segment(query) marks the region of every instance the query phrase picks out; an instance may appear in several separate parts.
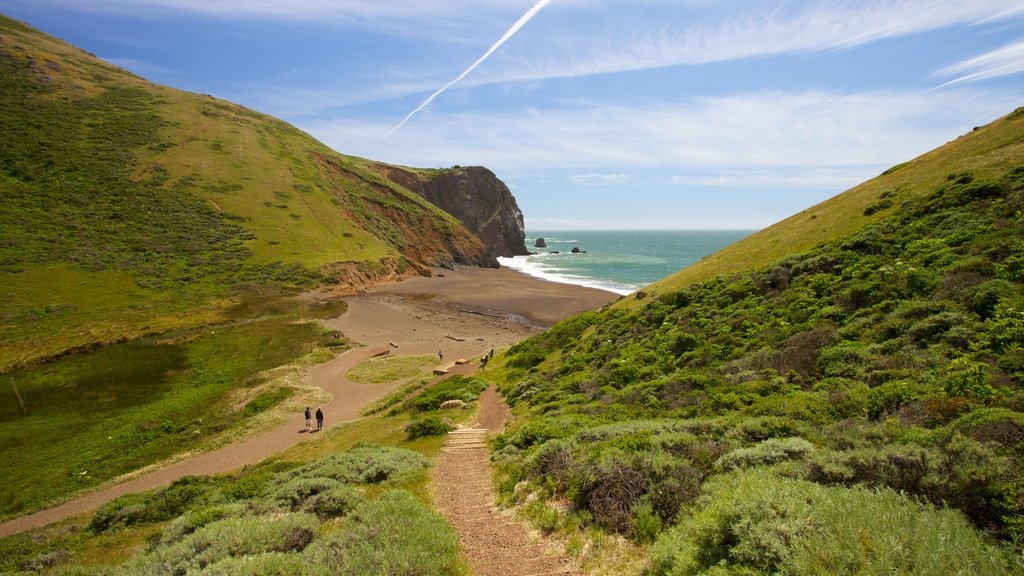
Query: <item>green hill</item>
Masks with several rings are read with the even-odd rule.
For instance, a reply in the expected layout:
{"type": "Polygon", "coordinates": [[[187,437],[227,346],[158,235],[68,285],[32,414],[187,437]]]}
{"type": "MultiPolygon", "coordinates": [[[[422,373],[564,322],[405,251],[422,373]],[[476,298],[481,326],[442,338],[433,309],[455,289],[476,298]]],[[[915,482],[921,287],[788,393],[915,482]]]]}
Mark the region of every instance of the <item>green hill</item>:
{"type": "MultiPolygon", "coordinates": [[[[207,448],[253,424],[254,417],[284,402],[314,402],[313,391],[299,387],[287,367],[324,359],[348,343],[320,327],[316,319],[342,312],[343,303],[307,301],[295,295],[309,288],[355,289],[367,284],[419,273],[434,265],[494,265],[488,249],[460,221],[385,175],[382,164],[337,153],[282,121],[212,97],[155,85],[16,21],[0,17],[0,391],[0,517],[21,514],[180,452],[207,448]]],[[[405,183],[428,182],[455,170],[400,169],[405,183]]]]}
{"type": "Polygon", "coordinates": [[[1024,138],[1022,134],[1024,112],[1018,111],[981,129],[977,129],[912,161],[896,165],[877,177],[752,235],[648,287],[646,292],[657,293],[670,292],[691,283],[709,280],[718,275],[736,273],[766,266],[785,256],[801,252],[824,242],[846,237],[866,225],[890,214],[904,202],[928,194],[944,183],[948,174],[956,172],[969,172],[979,178],[999,178],[1007,169],[1019,165],[1024,157],[1024,138]]]}
{"type": "MultiPolygon", "coordinates": [[[[13,20],[0,17],[0,192],[4,209],[0,213],[0,318],[0,372],[73,350],[169,329],[221,320],[224,308],[238,300],[237,287],[254,285],[292,290],[323,282],[359,285],[453,260],[473,265],[491,262],[482,244],[453,217],[382,175],[376,163],[338,154],[286,123],[218,99],[155,85],[13,20]]],[[[439,170],[409,171],[427,179],[439,170]]]]}
{"type": "Polygon", "coordinates": [[[576,538],[582,528],[622,534],[643,546],[647,574],[1011,574],[1022,570],[1020,543],[1024,537],[1024,128],[1023,109],[749,238],[602,311],[576,316],[496,357],[505,392],[519,418],[519,427],[497,439],[505,501],[526,502],[541,526],[576,538]]]}

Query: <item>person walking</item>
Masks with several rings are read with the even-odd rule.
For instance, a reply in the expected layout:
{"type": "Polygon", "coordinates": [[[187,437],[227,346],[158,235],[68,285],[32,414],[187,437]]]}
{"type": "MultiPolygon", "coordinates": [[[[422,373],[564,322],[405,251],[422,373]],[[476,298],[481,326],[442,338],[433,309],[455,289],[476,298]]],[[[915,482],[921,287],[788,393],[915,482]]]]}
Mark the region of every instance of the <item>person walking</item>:
{"type": "Polygon", "coordinates": [[[315,414],[317,423],[317,431],[321,431],[323,428],[323,424],[324,416],[321,407],[318,407],[315,414]]]}
{"type": "Polygon", "coordinates": [[[443,354],[442,350],[439,349],[437,354],[439,358],[439,361],[443,362],[443,354]]]}
{"type": "Polygon", "coordinates": [[[310,407],[307,406],[304,413],[306,422],[306,432],[310,432],[312,429],[312,413],[310,407]]]}

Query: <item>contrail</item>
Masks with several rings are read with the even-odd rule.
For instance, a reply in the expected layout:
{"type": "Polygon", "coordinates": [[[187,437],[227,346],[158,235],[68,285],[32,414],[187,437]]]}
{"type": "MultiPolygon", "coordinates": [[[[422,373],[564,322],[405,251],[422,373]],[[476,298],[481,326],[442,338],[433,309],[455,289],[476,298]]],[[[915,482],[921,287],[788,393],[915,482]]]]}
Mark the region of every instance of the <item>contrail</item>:
{"type": "Polygon", "coordinates": [[[507,32],[480,57],[458,76],[433,93],[421,104],[413,110],[385,135],[382,140],[386,139],[403,126],[417,113],[428,105],[438,96],[455,84],[462,80],[473,70],[484,61],[513,36],[542,9],[553,0],[540,0],[512,25],[507,32]]]}

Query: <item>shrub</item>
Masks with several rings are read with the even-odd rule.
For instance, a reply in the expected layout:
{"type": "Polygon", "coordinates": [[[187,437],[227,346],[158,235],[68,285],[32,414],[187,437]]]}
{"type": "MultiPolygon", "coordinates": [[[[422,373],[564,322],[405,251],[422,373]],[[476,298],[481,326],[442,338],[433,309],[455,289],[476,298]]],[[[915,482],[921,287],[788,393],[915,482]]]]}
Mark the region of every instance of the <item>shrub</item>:
{"type": "Polygon", "coordinates": [[[702,508],[663,534],[653,546],[646,574],[653,576],[676,576],[706,574],[901,574],[914,575],[955,574],[1011,574],[1010,560],[1000,549],[987,545],[956,511],[936,509],[910,501],[893,491],[823,486],[804,481],[778,478],[761,469],[721,476],[707,483],[702,508]]]}
{"type": "Polygon", "coordinates": [[[403,448],[360,444],[347,451],[326,457],[295,470],[282,474],[279,480],[283,482],[293,478],[304,477],[313,477],[330,478],[345,483],[366,484],[385,483],[399,483],[430,466],[430,461],[420,453],[403,448]]]}
{"type": "Polygon", "coordinates": [[[445,401],[458,399],[468,403],[477,399],[482,391],[486,389],[487,385],[484,381],[476,378],[467,378],[457,374],[429,388],[419,395],[406,403],[407,407],[416,412],[424,412],[438,409],[445,401]]]}
{"type": "Polygon", "coordinates": [[[650,544],[654,542],[661,531],[663,526],[662,520],[649,502],[640,502],[633,507],[633,516],[629,532],[632,539],[636,542],[642,544],[650,544]]]}
{"type": "Polygon", "coordinates": [[[168,487],[141,493],[125,495],[105,504],[92,516],[88,528],[93,534],[116,530],[129,526],[152,522],[164,521],[179,516],[189,507],[207,498],[214,491],[214,479],[186,476],[175,481],[168,487]]]}
{"type": "Polygon", "coordinates": [[[301,555],[293,553],[268,552],[249,556],[232,557],[213,563],[195,574],[195,576],[292,576],[303,574],[307,568],[301,555]]]}
{"type": "Polygon", "coordinates": [[[229,518],[210,523],[175,543],[167,546],[159,546],[152,551],[134,559],[123,567],[124,574],[182,574],[199,570],[228,558],[262,554],[266,552],[293,552],[303,550],[316,536],[319,524],[315,516],[303,513],[294,513],[280,516],[229,518]]]}
{"type": "Polygon", "coordinates": [[[787,437],[785,438],[771,438],[748,448],[740,448],[727,453],[719,459],[718,466],[725,470],[731,470],[770,465],[787,460],[801,459],[814,450],[814,445],[802,437],[787,437]]]}
{"type": "Polygon", "coordinates": [[[408,440],[412,440],[423,437],[444,435],[455,429],[455,427],[443,422],[437,416],[428,416],[413,421],[409,425],[406,431],[408,440]]]}
{"type": "Polygon", "coordinates": [[[595,521],[599,524],[614,531],[625,532],[629,530],[633,515],[633,507],[648,490],[649,484],[646,475],[630,466],[619,457],[612,457],[595,468],[590,484],[580,493],[581,504],[591,512],[595,521]]]}
{"type": "Polygon", "coordinates": [[[868,417],[876,419],[885,414],[892,412],[911,401],[917,399],[918,395],[913,382],[901,381],[892,381],[883,384],[868,391],[866,400],[868,417]]]}
{"type": "Polygon", "coordinates": [[[362,493],[350,487],[341,487],[316,494],[307,499],[300,510],[315,514],[322,520],[344,516],[358,505],[362,500],[362,493]]]}
{"type": "Polygon", "coordinates": [[[372,576],[387,574],[392,576],[449,575],[461,575],[463,571],[459,559],[456,533],[443,519],[405,490],[394,490],[383,493],[377,500],[363,504],[349,515],[345,530],[340,530],[313,543],[303,554],[309,566],[314,566],[313,575],[344,574],[350,576],[372,576]]]}
{"type": "Polygon", "coordinates": [[[279,486],[272,494],[273,498],[284,505],[293,509],[297,508],[312,496],[341,486],[340,482],[332,478],[301,476],[292,479],[279,486]]]}
{"type": "Polygon", "coordinates": [[[206,525],[216,521],[231,517],[241,517],[250,514],[250,507],[242,503],[232,503],[219,505],[198,507],[189,510],[173,521],[163,531],[157,543],[161,545],[167,545],[178,541],[206,525]]]}

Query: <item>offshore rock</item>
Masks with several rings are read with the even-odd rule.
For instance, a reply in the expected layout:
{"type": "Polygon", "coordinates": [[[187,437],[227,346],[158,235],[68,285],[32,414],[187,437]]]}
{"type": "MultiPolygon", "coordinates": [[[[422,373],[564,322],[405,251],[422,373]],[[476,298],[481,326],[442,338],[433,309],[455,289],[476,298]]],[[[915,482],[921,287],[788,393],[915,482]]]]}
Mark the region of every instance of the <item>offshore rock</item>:
{"type": "Polygon", "coordinates": [[[533,247],[542,248],[546,248],[547,246],[544,238],[540,237],[536,239],[536,241],[533,247]]]}

